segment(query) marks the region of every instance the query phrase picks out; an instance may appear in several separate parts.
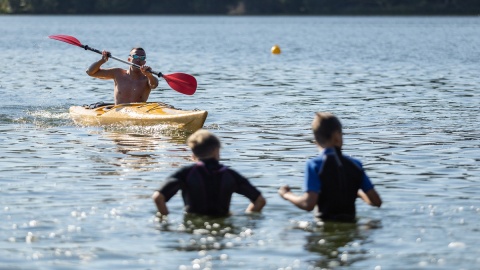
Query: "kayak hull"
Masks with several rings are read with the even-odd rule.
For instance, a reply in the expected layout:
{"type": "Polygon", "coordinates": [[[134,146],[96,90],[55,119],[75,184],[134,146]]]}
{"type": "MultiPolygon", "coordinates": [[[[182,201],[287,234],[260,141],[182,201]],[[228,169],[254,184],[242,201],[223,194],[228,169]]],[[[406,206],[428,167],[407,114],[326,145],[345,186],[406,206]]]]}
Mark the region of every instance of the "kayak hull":
{"type": "Polygon", "coordinates": [[[166,125],[193,132],[203,127],[205,121],[208,114],[207,111],[195,110],[190,111],[177,109],[167,104],[156,102],[149,102],[147,103],[131,103],[115,105],[106,105],[91,109],[86,106],[73,106],[69,108],[70,115],[74,122],[80,125],[91,126],[113,125],[128,126],[134,125],[143,126],[166,125]]]}

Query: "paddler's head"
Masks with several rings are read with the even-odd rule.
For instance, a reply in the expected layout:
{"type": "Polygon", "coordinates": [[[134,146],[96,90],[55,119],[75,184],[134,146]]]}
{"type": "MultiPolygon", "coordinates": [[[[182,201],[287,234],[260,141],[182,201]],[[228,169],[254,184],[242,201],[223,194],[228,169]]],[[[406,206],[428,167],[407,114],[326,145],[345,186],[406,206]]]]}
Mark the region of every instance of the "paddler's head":
{"type": "Polygon", "coordinates": [[[219,139],[214,135],[210,132],[204,129],[200,129],[191,135],[187,140],[187,145],[191,148],[193,155],[194,159],[203,160],[214,158],[219,160],[220,156],[219,151],[220,153],[221,144],[219,139]]]}
{"type": "Polygon", "coordinates": [[[146,53],[144,49],[139,47],[138,47],[131,49],[129,56],[128,61],[138,65],[141,66],[145,64],[146,60],[146,53]]]}

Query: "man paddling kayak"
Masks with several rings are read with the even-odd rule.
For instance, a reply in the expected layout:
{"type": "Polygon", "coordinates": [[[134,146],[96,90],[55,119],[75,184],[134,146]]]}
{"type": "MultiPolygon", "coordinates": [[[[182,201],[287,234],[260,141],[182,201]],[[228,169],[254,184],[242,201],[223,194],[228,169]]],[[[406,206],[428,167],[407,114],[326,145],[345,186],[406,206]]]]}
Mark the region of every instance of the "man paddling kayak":
{"type": "Polygon", "coordinates": [[[145,65],[146,61],[146,51],[142,48],[133,48],[130,52],[128,61],[142,67],[138,68],[132,66],[127,70],[120,68],[114,68],[102,69],[101,66],[108,61],[110,53],[107,51],[102,51],[102,58],[96,62],[93,63],[85,72],[90,76],[102,79],[114,79],[114,94],[115,104],[139,102],[146,102],[152,89],[155,89],[158,85],[158,79],[150,72],[151,68],[145,65]]]}

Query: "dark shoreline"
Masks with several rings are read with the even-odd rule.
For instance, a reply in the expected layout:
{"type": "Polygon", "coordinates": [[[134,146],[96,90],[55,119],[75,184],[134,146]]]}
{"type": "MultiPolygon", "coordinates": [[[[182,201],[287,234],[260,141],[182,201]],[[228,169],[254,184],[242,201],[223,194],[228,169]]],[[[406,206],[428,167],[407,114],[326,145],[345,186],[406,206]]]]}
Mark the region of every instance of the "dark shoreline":
{"type": "Polygon", "coordinates": [[[367,1],[363,0],[272,0],[267,1],[249,0],[178,0],[174,1],[162,0],[153,1],[143,0],[118,0],[114,2],[106,0],[0,0],[0,15],[10,14],[15,15],[190,15],[226,15],[239,16],[288,16],[476,16],[480,15],[480,1],[472,0],[455,1],[451,0],[425,0],[421,1],[411,0],[398,1],[394,0],[367,1]]]}

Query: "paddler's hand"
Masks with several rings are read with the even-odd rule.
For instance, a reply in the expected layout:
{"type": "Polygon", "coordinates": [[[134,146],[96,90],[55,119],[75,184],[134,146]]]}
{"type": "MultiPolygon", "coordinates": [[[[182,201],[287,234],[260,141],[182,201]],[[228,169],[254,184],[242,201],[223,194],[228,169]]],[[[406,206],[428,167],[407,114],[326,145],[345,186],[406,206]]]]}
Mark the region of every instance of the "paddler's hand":
{"type": "Polygon", "coordinates": [[[103,50],[102,53],[102,60],[105,62],[107,62],[109,58],[110,52],[103,50]]]}
{"type": "Polygon", "coordinates": [[[143,75],[147,76],[153,74],[150,71],[152,70],[151,67],[144,65],[140,67],[140,69],[143,75]]]}

